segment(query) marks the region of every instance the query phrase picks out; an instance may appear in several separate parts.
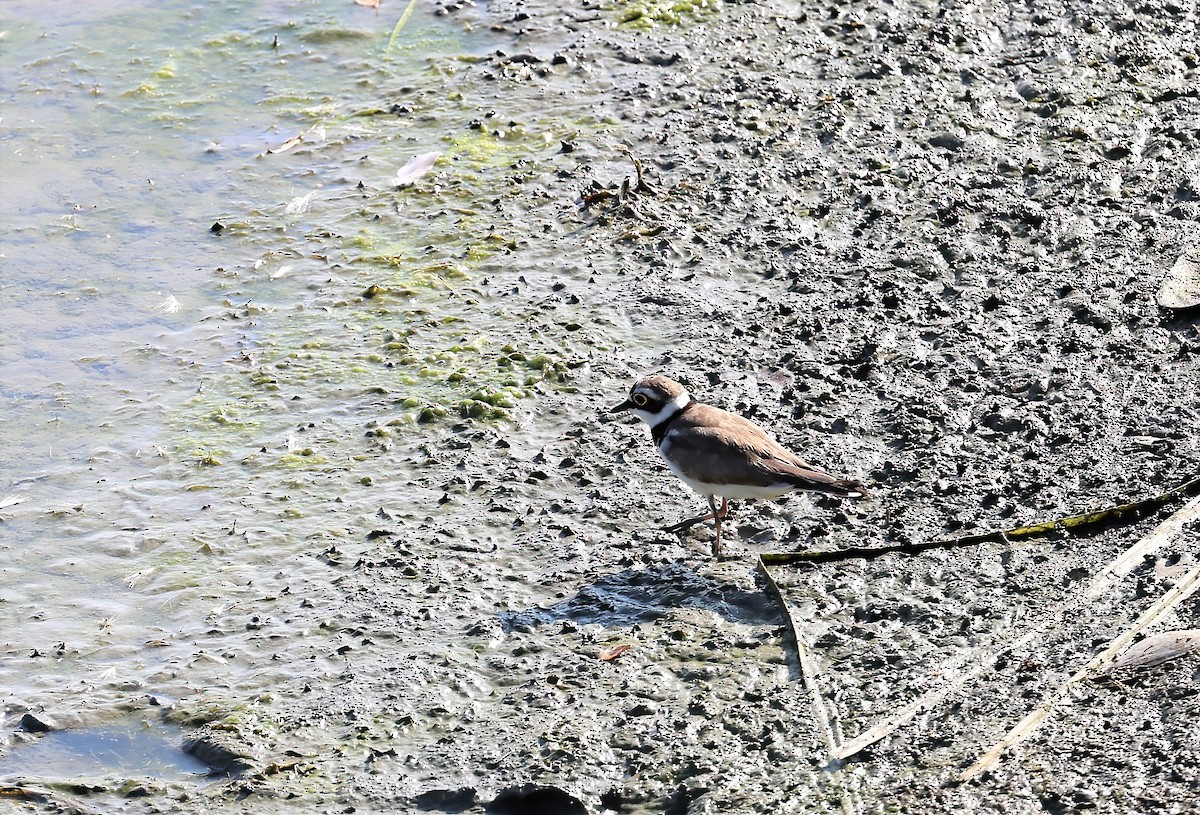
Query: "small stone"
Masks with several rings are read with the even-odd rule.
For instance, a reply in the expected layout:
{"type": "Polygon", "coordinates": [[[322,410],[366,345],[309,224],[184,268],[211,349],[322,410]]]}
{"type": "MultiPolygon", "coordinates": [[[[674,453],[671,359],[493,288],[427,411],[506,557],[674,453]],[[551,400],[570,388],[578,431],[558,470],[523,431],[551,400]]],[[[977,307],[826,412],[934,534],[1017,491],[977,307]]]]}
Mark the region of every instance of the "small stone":
{"type": "Polygon", "coordinates": [[[53,723],[44,718],[38,717],[31,713],[26,713],[21,718],[19,722],[19,728],[27,732],[36,733],[48,732],[56,729],[53,723]]]}
{"type": "Polygon", "coordinates": [[[650,703],[643,702],[636,705],[626,712],[628,716],[633,717],[652,715],[657,712],[657,706],[650,703]]]}

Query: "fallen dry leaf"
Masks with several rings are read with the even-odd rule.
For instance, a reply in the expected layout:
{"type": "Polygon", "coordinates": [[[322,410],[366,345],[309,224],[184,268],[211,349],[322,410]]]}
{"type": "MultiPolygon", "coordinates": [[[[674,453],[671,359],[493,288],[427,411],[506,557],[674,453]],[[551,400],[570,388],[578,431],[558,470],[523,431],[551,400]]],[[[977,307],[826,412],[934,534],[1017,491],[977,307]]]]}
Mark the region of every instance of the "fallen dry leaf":
{"type": "Polygon", "coordinates": [[[615,660],[630,649],[632,645],[626,644],[621,644],[612,648],[601,651],[598,658],[605,661],[610,661],[615,660]]]}
{"type": "Polygon", "coordinates": [[[1200,650],[1200,630],[1175,630],[1151,636],[1131,646],[1114,661],[1113,668],[1149,668],[1200,650]]]}
{"type": "Polygon", "coordinates": [[[1157,295],[1158,304],[1164,308],[1179,309],[1191,308],[1200,305],[1200,246],[1193,246],[1180,255],[1162,283],[1157,295]]]}

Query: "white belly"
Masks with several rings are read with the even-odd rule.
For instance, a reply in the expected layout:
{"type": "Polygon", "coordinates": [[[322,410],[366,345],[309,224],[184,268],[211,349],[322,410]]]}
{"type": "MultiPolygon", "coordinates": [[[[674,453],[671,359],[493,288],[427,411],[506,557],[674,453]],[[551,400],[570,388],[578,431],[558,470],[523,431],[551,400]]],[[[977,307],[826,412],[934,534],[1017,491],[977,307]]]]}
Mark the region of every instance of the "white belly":
{"type": "Polygon", "coordinates": [[[667,456],[662,456],[668,467],[676,476],[693,490],[704,496],[715,496],[734,500],[755,499],[753,498],[769,499],[776,498],[795,490],[794,486],[787,484],[778,484],[767,486],[758,486],[731,484],[712,484],[696,480],[684,474],[667,456]]]}

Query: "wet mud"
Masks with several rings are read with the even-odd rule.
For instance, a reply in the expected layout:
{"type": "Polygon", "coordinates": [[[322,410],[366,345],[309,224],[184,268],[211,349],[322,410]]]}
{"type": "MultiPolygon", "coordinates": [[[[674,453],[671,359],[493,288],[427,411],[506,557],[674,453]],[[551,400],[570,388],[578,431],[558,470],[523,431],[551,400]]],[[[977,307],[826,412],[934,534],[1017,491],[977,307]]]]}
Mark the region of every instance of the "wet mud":
{"type": "MultiPolygon", "coordinates": [[[[1154,290],[1195,234],[1196,58],[1191,17],[1178,6],[856,3],[834,6],[754,2],[686,12],[680,26],[633,27],[608,7],[499,2],[441,8],[510,41],[503,49],[459,68],[484,91],[473,129],[500,131],[530,108],[588,110],[595,121],[509,168],[490,216],[511,246],[481,259],[457,290],[528,346],[508,363],[546,352],[559,364],[496,418],[463,407],[392,424],[404,409],[395,393],[353,391],[343,408],[292,431],[318,450],[339,449],[339,465],[298,468],[289,488],[324,499],[310,520],[286,518],[286,494],[252,491],[236,503],[312,533],[290,535],[282,559],[226,574],[231,598],[214,617],[168,720],[191,731],[194,753],[235,769],[233,777],[197,789],[172,782],[125,806],[156,811],[391,812],[1173,812],[1198,801],[1197,664],[1194,656],[1061,686],[1175,584],[1194,562],[1190,532],[1093,598],[1083,587],[1166,514],[1090,534],[772,570],[791,621],[755,566],[758,553],[914,542],[1061,517],[1161,492],[1196,475],[1197,315],[1158,308],[1154,290]],[[684,539],[657,530],[703,507],[658,461],[645,429],[606,414],[643,372],[667,372],[700,398],[754,418],[817,464],[871,484],[874,497],[857,503],[807,496],[735,505],[723,562],[710,559],[711,527],[698,526],[684,539]],[[958,777],[1027,714],[1050,699],[1046,721],[988,772],[966,782],[958,777]],[[869,747],[841,761],[830,754],[933,689],[950,688],[869,747]]],[[[278,532],[266,520],[212,545],[230,562],[278,532]]],[[[1200,628],[1195,599],[1179,603],[1154,630],[1200,628]]]]}

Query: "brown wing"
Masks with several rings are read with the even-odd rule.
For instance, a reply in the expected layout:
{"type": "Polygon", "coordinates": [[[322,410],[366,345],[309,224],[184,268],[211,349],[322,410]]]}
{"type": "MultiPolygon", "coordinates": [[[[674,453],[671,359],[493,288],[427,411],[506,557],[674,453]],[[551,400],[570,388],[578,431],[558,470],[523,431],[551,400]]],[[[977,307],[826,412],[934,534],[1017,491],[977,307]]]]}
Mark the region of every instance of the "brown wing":
{"type": "Polygon", "coordinates": [[[839,477],[808,463],[783,447],[757,425],[742,417],[708,405],[696,404],[669,430],[671,454],[677,465],[691,479],[714,484],[768,485],[786,483],[800,489],[814,490],[842,496],[865,493],[862,485],[851,479],[839,477]]]}

